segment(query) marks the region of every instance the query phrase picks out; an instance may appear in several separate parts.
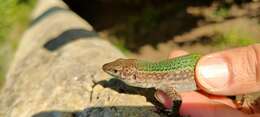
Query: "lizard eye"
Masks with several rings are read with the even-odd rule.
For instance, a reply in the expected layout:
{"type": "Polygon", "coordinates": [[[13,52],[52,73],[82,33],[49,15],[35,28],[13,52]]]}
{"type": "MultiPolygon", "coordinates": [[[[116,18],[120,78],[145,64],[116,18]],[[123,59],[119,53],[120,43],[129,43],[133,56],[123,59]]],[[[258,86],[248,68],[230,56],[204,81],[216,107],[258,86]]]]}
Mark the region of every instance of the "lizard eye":
{"type": "Polygon", "coordinates": [[[121,72],[122,68],[121,66],[115,66],[115,67],[111,69],[111,72],[113,72],[113,74],[118,75],[120,75],[120,70],[121,72]]]}
{"type": "Polygon", "coordinates": [[[118,73],[118,70],[117,71],[116,69],[112,71],[116,74],[118,73]]]}

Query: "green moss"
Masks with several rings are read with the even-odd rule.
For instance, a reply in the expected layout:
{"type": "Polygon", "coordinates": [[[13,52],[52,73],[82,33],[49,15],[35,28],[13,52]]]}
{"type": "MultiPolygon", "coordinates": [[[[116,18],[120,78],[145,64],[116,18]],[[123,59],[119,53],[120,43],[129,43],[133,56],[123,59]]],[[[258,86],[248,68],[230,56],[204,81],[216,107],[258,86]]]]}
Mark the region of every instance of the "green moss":
{"type": "Polygon", "coordinates": [[[217,35],[214,40],[214,45],[216,45],[218,47],[222,48],[229,47],[233,47],[244,46],[252,44],[257,42],[257,39],[255,39],[252,37],[246,32],[245,32],[238,30],[233,30],[226,32],[222,34],[217,35]]]}
{"type": "Polygon", "coordinates": [[[131,53],[129,49],[126,48],[124,40],[120,39],[122,40],[119,39],[117,40],[115,40],[111,43],[115,44],[113,45],[118,48],[122,53],[127,54],[131,53]]]}
{"type": "Polygon", "coordinates": [[[0,0],[0,27],[0,86],[3,81],[4,78],[10,62],[17,47],[18,43],[19,40],[22,33],[26,28],[26,27],[29,22],[29,16],[32,9],[36,1],[34,0],[0,0]]]}
{"type": "Polygon", "coordinates": [[[221,7],[217,9],[213,14],[217,17],[223,17],[223,18],[228,16],[229,14],[229,8],[225,7],[221,7]]]}

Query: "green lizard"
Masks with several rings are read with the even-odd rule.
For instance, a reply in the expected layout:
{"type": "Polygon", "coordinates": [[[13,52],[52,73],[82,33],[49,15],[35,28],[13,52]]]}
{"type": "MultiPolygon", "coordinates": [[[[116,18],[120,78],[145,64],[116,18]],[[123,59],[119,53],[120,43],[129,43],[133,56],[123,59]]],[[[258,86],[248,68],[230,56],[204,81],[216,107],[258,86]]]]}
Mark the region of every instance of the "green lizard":
{"type": "Polygon", "coordinates": [[[197,62],[201,55],[195,54],[191,54],[171,59],[158,62],[151,62],[133,59],[118,59],[112,62],[103,65],[103,70],[109,74],[123,81],[127,84],[133,86],[145,88],[155,88],[158,92],[154,94],[156,99],[163,104],[163,103],[159,96],[159,92],[164,92],[167,96],[171,98],[170,103],[164,105],[169,115],[179,116],[179,109],[182,102],[181,97],[178,92],[190,91],[197,90],[197,87],[194,78],[194,74],[195,66],[197,62]]]}
{"type": "MultiPolygon", "coordinates": [[[[133,59],[118,59],[112,62],[103,65],[103,70],[109,74],[123,81],[130,86],[134,86],[144,88],[154,88],[157,90],[154,95],[157,100],[164,105],[166,111],[169,115],[179,117],[179,109],[182,103],[181,96],[178,94],[181,92],[198,90],[194,78],[195,66],[201,55],[195,54],[191,54],[189,55],[182,56],[175,58],[171,59],[157,62],[151,62],[133,59]],[[162,93],[168,96],[172,100],[168,102],[162,101],[161,97],[162,93]]],[[[254,104],[256,99],[250,99],[253,97],[250,95],[244,95],[240,96],[235,96],[238,98],[233,101],[237,105],[238,109],[244,112],[249,113],[253,113],[253,108],[252,108],[254,104]]],[[[259,97],[258,95],[254,98],[259,97]]]]}

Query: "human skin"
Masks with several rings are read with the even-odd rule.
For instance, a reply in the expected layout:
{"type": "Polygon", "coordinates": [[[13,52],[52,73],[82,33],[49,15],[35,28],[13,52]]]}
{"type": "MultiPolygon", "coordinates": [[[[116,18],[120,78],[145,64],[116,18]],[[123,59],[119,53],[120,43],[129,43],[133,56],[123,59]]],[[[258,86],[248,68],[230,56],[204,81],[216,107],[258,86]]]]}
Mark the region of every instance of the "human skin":
{"type": "MultiPolygon", "coordinates": [[[[225,97],[231,95],[236,95],[260,91],[260,44],[255,44],[249,46],[227,50],[203,56],[198,62],[196,66],[195,75],[196,82],[200,90],[201,91],[181,93],[183,99],[183,103],[181,109],[181,115],[191,115],[191,117],[228,117],[232,116],[239,117],[260,117],[260,108],[256,109],[256,113],[248,115],[238,110],[232,100],[225,97]]],[[[188,54],[186,51],[178,50],[171,52],[169,57],[172,58],[188,54]]]]}

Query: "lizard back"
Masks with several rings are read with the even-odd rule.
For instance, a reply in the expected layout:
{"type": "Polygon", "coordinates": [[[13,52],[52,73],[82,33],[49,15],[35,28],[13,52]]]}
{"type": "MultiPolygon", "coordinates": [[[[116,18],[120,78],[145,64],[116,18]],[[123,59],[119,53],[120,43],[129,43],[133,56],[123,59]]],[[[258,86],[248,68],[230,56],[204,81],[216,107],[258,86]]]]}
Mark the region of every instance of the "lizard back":
{"type": "Polygon", "coordinates": [[[164,84],[169,84],[175,87],[176,90],[180,92],[195,90],[197,89],[196,84],[194,78],[194,74],[195,66],[200,57],[200,55],[196,54],[189,54],[191,55],[187,55],[167,60],[156,62],[141,61],[137,61],[137,67],[138,71],[136,75],[137,79],[141,79],[145,80],[150,84],[156,86],[159,84],[166,85],[164,84]]]}
{"type": "Polygon", "coordinates": [[[143,61],[141,60],[137,61],[137,67],[139,71],[154,72],[162,72],[177,71],[190,70],[194,70],[194,68],[200,56],[197,54],[191,54],[189,55],[181,56],[176,58],[165,60],[157,62],[153,62],[143,61]]]}

